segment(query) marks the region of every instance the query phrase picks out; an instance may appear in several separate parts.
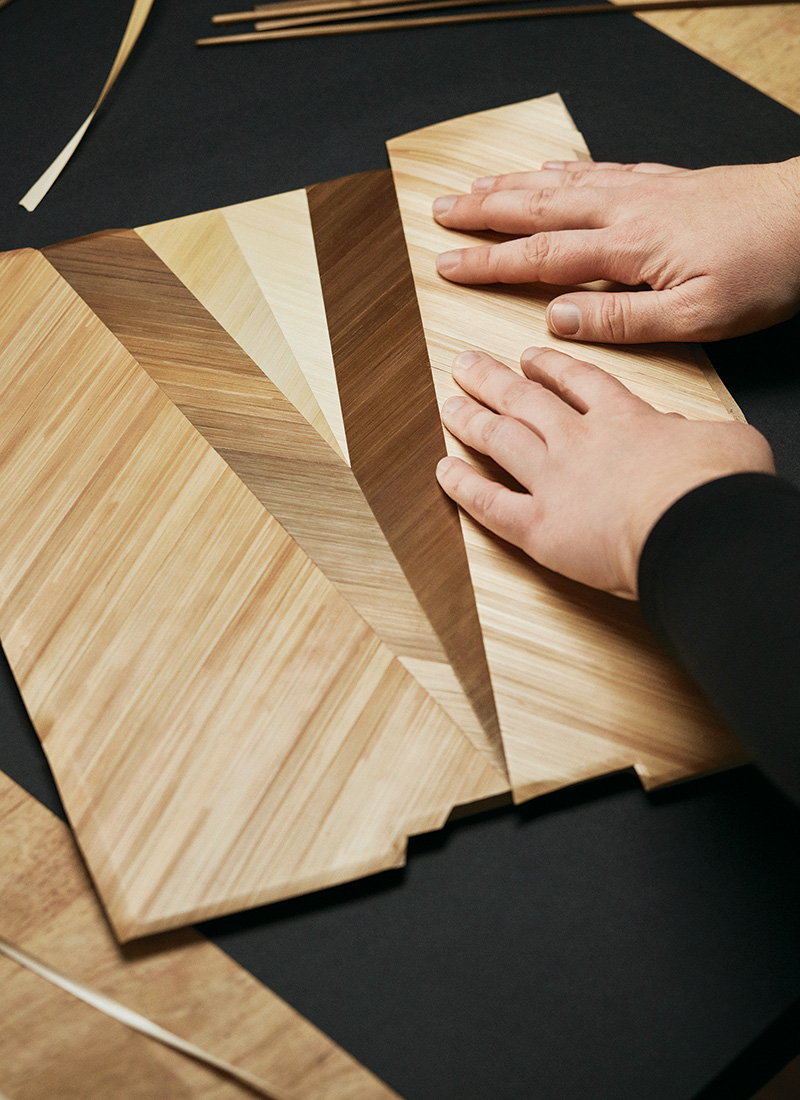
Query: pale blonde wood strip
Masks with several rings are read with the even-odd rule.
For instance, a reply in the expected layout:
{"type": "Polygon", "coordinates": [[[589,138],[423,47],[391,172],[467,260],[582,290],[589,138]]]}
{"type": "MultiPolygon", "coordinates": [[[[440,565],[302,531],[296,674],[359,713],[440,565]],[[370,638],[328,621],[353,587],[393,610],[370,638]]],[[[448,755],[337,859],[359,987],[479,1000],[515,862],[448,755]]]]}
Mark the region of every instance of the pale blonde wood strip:
{"type": "MultiPolygon", "coordinates": [[[[743,760],[743,750],[722,728],[687,680],[661,653],[640,622],[636,608],[558,578],[531,564],[526,557],[461,517],[512,784],[518,799],[594,775],[633,765],[647,787],[743,760]]],[[[553,96],[461,118],[392,140],[388,144],[439,401],[458,392],[449,370],[453,357],[465,347],[482,347],[517,367],[521,351],[529,345],[562,346],[547,330],[543,313],[553,290],[544,287],[470,288],[447,283],[435,274],[435,254],[470,242],[470,235],[441,229],[431,218],[431,203],[438,195],[468,190],[472,179],[486,174],[523,170],[547,160],[586,156],[585,146],[558,96],[553,96]]],[[[691,415],[725,420],[732,415],[698,363],[693,349],[684,347],[618,348],[570,344],[567,350],[597,362],[655,405],[691,415]]],[[[476,460],[450,437],[448,451],[476,460]]]]}
{"type": "MultiPolygon", "coordinates": [[[[436,665],[447,667],[447,653],[431,619],[415,593],[353,473],[135,232],[102,234],[46,249],[47,256],[215,449],[398,656],[411,656],[419,661],[421,682],[450,713],[452,692],[439,696],[440,675],[430,674],[436,665]]],[[[474,713],[464,732],[488,752],[478,716],[474,713]]],[[[466,711],[457,709],[461,721],[466,711]]]]}
{"type": "MultiPolygon", "coordinates": [[[[113,938],[69,828],[0,772],[0,858],[4,871],[0,934],[30,954],[37,955],[75,979],[238,1068],[262,1078],[276,1094],[301,1100],[391,1100],[396,1094],[295,1011],[195,931],[162,934],[136,950],[122,951],[113,938]]],[[[253,1093],[136,1033],[1,957],[0,980],[3,991],[3,1025],[0,1029],[0,1062],[4,1087],[15,1100],[109,1100],[129,1085],[136,1097],[190,1097],[194,1100],[237,1100],[253,1093]]]]}
{"type": "Polygon", "coordinates": [[[244,257],[281,328],[313,393],[343,456],[349,460],[341,407],[332,357],[306,194],[304,189],[223,208],[222,212],[244,257]]]}
{"type": "Polygon", "coordinates": [[[33,211],[45,196],[72,156],[125,63],[138,38],[152,6],[153,0],[134,0],[133,8],[114,62],[96,103],[85,120],[61,152],[19,202],[27,211],[33,211]]]}
{"type": "Polygon", "coordinates": [[[53,769],[69,816],[117,935],[126,939],[358,877],[402,862],[408,834],[441,826],[453,805],[491,796],[505,784],[224,462],[40,254],[27,250],[0,257],[0,290],[4,303],[0,344],[0,500],[5,520],[0,533],[0,634],[17,682],[53,769]]]}
{"type": "Polygon", "coordinates": [[[344,455],[289,344],[222,214],[216,210],[138,228],[137,232],[281,391],[284,395],[340,456],[344,455]]]}

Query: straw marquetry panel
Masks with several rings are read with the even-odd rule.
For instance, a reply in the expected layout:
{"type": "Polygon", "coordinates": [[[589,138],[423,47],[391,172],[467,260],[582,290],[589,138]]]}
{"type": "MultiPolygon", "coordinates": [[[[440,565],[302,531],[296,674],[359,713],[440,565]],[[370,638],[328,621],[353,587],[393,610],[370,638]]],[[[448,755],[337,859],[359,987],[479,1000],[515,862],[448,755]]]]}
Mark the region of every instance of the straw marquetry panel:
{"type": "MultiPolygon", "coordinates": [[[[115,929],[122,940],[339,882],[404,862],[407,835],[441,826],[454,805],[496,795],[505,783],[224,461],[41,254],[27,250],[0,256],[0,439],[0,502],[5,520],[0,532],[0,637],[58,783],[62,799],[115,929]]],[[[156,338],[162,319],[152,307],[156,338]]]]}
{"type": "MultiPolygon", "coordinates": [[[[267,363],[259,368],[189,290],[134,231],[101,234],[45,249],[51,262],[260,500],[399,657],[414,662],[414,674],[482,748],[483,738],[479,723],[448,662],[444,647],[404,574],[351,469],[266,376],[267,363]]],[[[184,226],[183,241],[188,251],[194,240],[184,226]]],[[[195,219],[190,225],[204,229],[205,222],[195,219]]]]}
{"type": "MultiPolygon", "coordinates": [[[[633,766],[647,788],[742,760],[742,750],[720,726],[687,678],[665,658],[642,625],[637,608],[550,575],[464,517],[462,523],[512,786],[518,799],[602,773],[633,766]]],[[[485,348],[514,367],[527,345],[558,346],[598,363],[655,405],[693,416],[724,419],[740,414],[709,367],[702,366],[697,350],[689,347],[614,348],[560,343],[546,328],[543,314],[554,289],[545,287],[461,287],[446,282],[435,273],[435,254],[484,238],[441,228],[431,218],[431,204],[438,195],[467,191],[478,176],[528,169],[546,160],[588,157],[584,143],[557,95],[453,120],[389,141],[389,151],[439,403],[459,391],[449,372],[453,357],[466,347],[485,348]]],[[[479,462],[450,437],[448,452],[479,462]]]]}
{"type": "Polygon", "coordinates": [[[390,171],[360,174],[309,188],[309,204],[338,384],[353,470],[367,499],[440,639],[485,733],[485,743],[499,768],[505,768],[490,681],[457,511],[430,474],[446,452],[425,342],[390,171]]]}
{"type": "MultiPolygon", "coordinates": [[[[257,1076],[283,1097],[307,1100],[395,1100],[397,1095],[268,989],[195,931],[164,933],[141,948],[122,950],[113,939],[69,828],[0,772],[0,857],[4,871],[0,937],[92,990],[106,995],[214,1056],[257,1076]]],[[[138,1100],[243,1100],[254,1095],[250,1089],[126,1027],[7,958],[0,956],[0,986],[3,991],[3,1021],[0,1030],[0,1064],[3,1090],[12,1100],[108,1100],[122,1097],[138,1100]]]]}

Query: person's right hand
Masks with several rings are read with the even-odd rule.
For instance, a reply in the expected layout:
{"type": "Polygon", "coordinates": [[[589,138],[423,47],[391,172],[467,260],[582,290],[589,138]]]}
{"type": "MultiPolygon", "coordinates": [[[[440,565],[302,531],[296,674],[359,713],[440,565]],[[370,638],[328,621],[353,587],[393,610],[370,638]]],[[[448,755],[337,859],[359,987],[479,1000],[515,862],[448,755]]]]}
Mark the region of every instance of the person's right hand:
{"type": "Polygon", "coordinates": [[[521,355],[522,376],[484,352],[468,351],[454,359],[453,373],[466,396],[449,398],[441,410],[446,428],[471,449],[489,456],[516,479],[523,491],[513,490],[485,476],[460,458],[442,458],[436,472],[443,490],[478,522],[520,548],[538,563],[583,583],[626,598],[636,598],[639,557],[651,528],[672,503],[695,487],[730,474],[751,471],[775,473],[770,446],[756,429],[738,421],[690,421],[677,414],[657,411],[600,368],[551,349],[530,348],[521,355]]]}
{"type": "Polygon", "coordinates": [[[627,343],[669,340],[714,340],[750,332],[788,318],[800,307],[800,162],[800,158],[776,164],[722,167],[691,171],[660,165],[626,165],[580,162],[547,165],[540,171],[475,180],[472,195],[445,196],[434,202],[434,216],[445,227],[468,231],[494,230],[516,238],[501,243],[453,250],[438,257],[438,272],[450,281],[468,284],[541,282],[568,286],[601,279],[647,289],[579,290],[556,297],[547,308],[548,325],[556,335],[583,341],[627,343]]]}

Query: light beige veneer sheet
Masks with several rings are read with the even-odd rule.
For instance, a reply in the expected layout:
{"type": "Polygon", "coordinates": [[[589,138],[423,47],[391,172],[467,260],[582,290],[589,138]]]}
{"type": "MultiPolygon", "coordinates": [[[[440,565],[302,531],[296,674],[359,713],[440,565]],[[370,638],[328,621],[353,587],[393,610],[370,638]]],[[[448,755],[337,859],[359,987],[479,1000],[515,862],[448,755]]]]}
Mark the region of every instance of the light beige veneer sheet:
{"type": "MultiPolygon", "coordinates": [[[[553,576],[463,515],[462,522],[509,770],[516,800],[583,779],[633,765],[646,788],[743,761],[743,749],[720,725],[688,680],[660,651],[641,622],[636,607],[553,576]]],[[[530,345],[557,346],[598,363],[656,406],[707,419],[741,417],[728,393],[694,348],[688,346],[604,347],[561,343],[547,331],[543,314],[554,287],[464,287],[446,282],[435,271],[437,253],[486,239],[442,228],[431,217],[431,203],[439,195],[469,191],[475,177],[534,168],[551,159],[588,159],[587,148],[558,95],[454,119],[389,141],[388,146],[439,402],[460,391],[451,377],[451,361],[463,348],[482,347],[518,370],[520,352],[530,345]]],[[[449,453],[481,462],[448,436],[449,453]]]]}
{"type": "MultiPolygon", "coordinates": [[[[284,222],[301,247],[278,249],[279,242],[269,236],[276,213],[270,205],[261,205],[262,217],[273,214],[267,225],[236,233],[223,210],[213,210],[139,228],[137,232],[253,360],[340,457],[346,460],[346,443],[336,394],[332,360],[330,364],[330,377],[327,381],[316,357],[309,357],[308,348],[312,341],[307,338],[300,348],[302,360],[296,355],[265,294],[263,270],[273,258],[262,243],[271,238],[274,250],[292,258],[284,267],[300,274],[309,271],[319,282],[312,248],[310,269],[302,252],[301,220],[284,222]],[[258,279],[240,245],[239,237],[251,241],[248,251],[261,257],[262,279],[258,279]]],[[[284,322],[289,319],[289,332],[296,332],[307,319],[316,317],[313,310],[303,309],[306,303],[298,296],[296,310],[283,309],[284,322]],[[304,320],[291,324],[298,315],[304,320]]],[[[322,306],[324,341],[317,345],[329,350],[322,306]]],[[[308,332],[321,336],[319,323],[308,326],[308,332]]]]}
{"type": "MultiPolygon", "coordinates": [[[[0,861],[4,869],[0,926],[0,937],[95,993],[105,995],[242,1072],[252,1074],[267,1086],[265,1094],[290,1100],[399,1100],[398,1095],[200,934],[192,930],[164,934],[132,950],[121,950],[111,933],[69,828],[0,772],[0,861]]],[[[0,1028],[0,1090],[11,1100],[253,1100],[251,1089],[126,1026],[0,953],[2,1020],[0,1028]]]]}
{"type": "Polygon", "coordinates": [[[39,252],[27,250],[0,256],[0,510],[0,638],[56,778],[65,807],[116,933],[123,940],[319,888],[403,863],[408,835],[441,827],[454,805],[492,796],[506,785],[299,547],[39,252]]]}
{"type": "Polygon", "coordinates": [[[301,189],[223,208],[222,212],[240,249],[274,314],[323,412],[343,455],[347,457],[348,451],[327,325],[306,191],[301,189]]]}

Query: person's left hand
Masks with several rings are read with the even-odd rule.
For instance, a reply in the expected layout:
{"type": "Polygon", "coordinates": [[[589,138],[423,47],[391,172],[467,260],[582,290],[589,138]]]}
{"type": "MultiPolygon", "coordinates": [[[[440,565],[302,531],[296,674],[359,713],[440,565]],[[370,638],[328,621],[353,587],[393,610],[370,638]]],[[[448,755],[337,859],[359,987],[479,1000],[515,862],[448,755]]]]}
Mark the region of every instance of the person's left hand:
{"type": "Polygon", "coordinates": [[[669,506],[691,489],[723,475],[749,471],[775,473],[770,446],[757,430],[739,421],[691,421],[675,413],[660,413],[603,370],[557,351],[532,348],[522,354],[523,377],[483,352],[467,351],[455,358],[453,376],[469,396],[449,398],[441,411],[446,428],[468,446],[492,458],[515,478],[524,491],[515,491],[485,477],[459,458],[444,458],[437,466],[437,477],[444,491],[477,521],[521,549],[540,564],[583,583],[628,598],[636,598],[639,559],[650,530],[669,506]]]}

